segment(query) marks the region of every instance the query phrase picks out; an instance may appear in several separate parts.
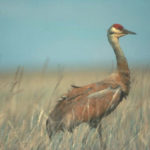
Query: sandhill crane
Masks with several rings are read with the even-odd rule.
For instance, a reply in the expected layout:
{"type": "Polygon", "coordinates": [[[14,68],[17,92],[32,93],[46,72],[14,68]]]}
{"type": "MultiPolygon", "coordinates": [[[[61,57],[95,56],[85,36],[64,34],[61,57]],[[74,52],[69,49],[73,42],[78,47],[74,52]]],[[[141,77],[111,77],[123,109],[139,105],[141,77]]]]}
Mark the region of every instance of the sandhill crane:
{"type": "Polygon", "coordinates": [[[58,131],[66,129],[72,132],[73,129],[80,124],[85,122],[88,123],[91,128],[97,128],[100,137],[100,141],[102,141],[101,130],[101,126],[100,121],[101,123],[102,118],[110,114],[118,105],[123,99],[127,97],[130,89],[130,72],[128,66],[128,64],[123,52],[120,47],[119,42],[119,38],[128,34],[136,34],[136,33],[126,30],[122,25],[118,24],[113,24],[108,30],[107,34],[109,43],[110,43],[115,53],[117,61],[117,69],[115,73],[113,73],[108,77],[102,81],[84,86],[80,87],[74,85],[71,90],[60,99],[50,114],[46,122],[46,127],[49,137],[50,137],[58,131]]]}

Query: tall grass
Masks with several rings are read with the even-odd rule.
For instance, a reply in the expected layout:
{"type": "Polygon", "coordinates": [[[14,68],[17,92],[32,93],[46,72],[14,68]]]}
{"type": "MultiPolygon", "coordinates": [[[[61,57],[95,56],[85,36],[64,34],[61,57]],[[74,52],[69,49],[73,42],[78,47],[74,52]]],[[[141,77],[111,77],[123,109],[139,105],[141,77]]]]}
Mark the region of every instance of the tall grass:
{"type": "MultiPolygon", "coordinates": [[[[51,72],[43,74],[39,73],[23,73],[23,68],[18,68],[17,72],[13,74],[1,74],[0,77],[0,150],[57,150],[96,150],[100,149],[99,141],[97,133],[94,129],[90,130],[87,124],[83,124],[77,127],[72,134],[68,132],[59,133],[50,141],[47,135],[45,127],[45,122],[49,113],[52,109],[61,95],[69,90],[71,84],[81,85],[85,85],[89,83],[98,81],[103,79],[110,72],[64,72],[63,74],[51,72]],[[86,136],[89,136],[83,145],[81,140],[86,136]]],[[[143,70],[136,70],[132,71],[131,90],[127,100],[123,100],[116,110],[102,121],[103,127],[103,136],[108,150],[150,150],[150,71],[147,69],[143,70]]]]}

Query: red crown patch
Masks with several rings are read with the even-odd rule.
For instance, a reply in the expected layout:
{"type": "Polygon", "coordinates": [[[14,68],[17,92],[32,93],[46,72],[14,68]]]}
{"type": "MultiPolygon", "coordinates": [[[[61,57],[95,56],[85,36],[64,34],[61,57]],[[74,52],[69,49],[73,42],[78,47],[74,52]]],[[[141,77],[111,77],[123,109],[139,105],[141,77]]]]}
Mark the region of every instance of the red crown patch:
{"type": "Polygon", "coordinates": [[[123,28],[123,26],[119,24],[114,24],[113,27],[115,27],[117,29],[122,30],[123,28]]]}

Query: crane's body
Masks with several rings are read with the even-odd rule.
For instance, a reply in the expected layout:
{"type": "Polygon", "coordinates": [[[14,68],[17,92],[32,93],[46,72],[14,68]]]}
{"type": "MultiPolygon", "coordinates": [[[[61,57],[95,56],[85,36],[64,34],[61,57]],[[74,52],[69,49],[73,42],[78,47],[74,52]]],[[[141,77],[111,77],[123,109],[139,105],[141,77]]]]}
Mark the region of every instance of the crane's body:
{"type": "Polygon", "coordinates": [[[71,91],[62,97],[62,100],[59,101],[55,107],[55,108],[50,114],[49,120],[52,124],[51,125],[56,129],[52,129],[52,130],[51,134],[57,130],[69,129],[67,130],[72,131],[72,129],[78,125],[83,122],[88,122],[90,126],[94,125],[96,128],[96,124],[101,120],[104,115],[108,115],[112,110],[114,110],[126,94],[122,89],[125,88],[123,84],[122,86],[120,81],[119,76],[120,75],[114,74],[107,79],[100,82],[94,83],[86,86],[73,88],[71,91]],[[116,78],[118,81],[117,83],[115,80],[116,78]],[[58,124],[58,126],[56,125],[54,124],[58,124]]]}
{"type": "Polygon", "coordinates": [[[128,95],[130,87],[130,72],[129,70],[127,61],[120,47],[119,42],[119,37],[123,36],[127,34],[136,34],[133,32],[129,31],[125,29],[119,24],[113,24],[108,31],[108,39],[115,53],[117,61],[117,68],[116,72],[112,74],[107,78],[102,81],[84,86],[80,87],[74,86],[72,88],[68,93],[63,96],[61,100],[57,103],[55,107],[50,114],[47,120],[46,125],[47,131],[50,138],[54,134],[58,131],[61,130],[67,129],[68,131],[72,131],[76,126],[84,122],[88,123],[89,124],[91,128],[97,128],[102,118],[106,116],[112,112],[124,98],[128,95]]]}

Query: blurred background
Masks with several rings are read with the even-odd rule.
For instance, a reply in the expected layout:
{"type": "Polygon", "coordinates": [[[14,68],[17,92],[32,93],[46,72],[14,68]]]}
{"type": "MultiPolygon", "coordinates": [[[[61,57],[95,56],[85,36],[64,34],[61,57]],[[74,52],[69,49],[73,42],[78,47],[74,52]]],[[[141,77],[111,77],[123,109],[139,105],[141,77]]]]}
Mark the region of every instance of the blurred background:
{"type": "Polygon", "coordinates": [[[90,68],[105,67],[110,67],[116,64],[116,62],[113,51],[107,40],[107,30],[112,24],[117,23],[121,24],[126,28],[137,33],[137,36],[127,36],[120,39],[121,46],[129,62],[129,65],[138,67],[150,65],[150,46],[149,42],[150,28],[149,14],[150,0],[138,0],[134,1],[126,0],[127,1],[119,0],[93,0],[95,1],[87,0],[33,0],[0,0],[0,70],[9,70],[16,69],[18,65],[24,66],[26,70],[40,69],[46,61],[50,69],[54,69],[61,65],[66,69],[90,68]]]}
{"type": "Polygon", "coordinates": [[[131,89],[127,100],[123,100],[114,112],[106,118],[102,120],[104,142],[110,150],[150,150],[150,89],[150,37],[150,0],[138,0],[134,1],[128,0],[0,0],[0,150],[96,150],[100,149],[99,139],[96,130],[90,130],[87,124],[83,124],[77,127],[72,134],[67,132],[58,134],[50,141],[46,132],[45,123],[49,113],[54,107],[62,95],[71,89],[70,85],[74,85],[81,86],[100,81],[114,71],[116,64],[116,59],[113,51],[107,40],[107,31],[110,26],[115,23],[121,24],[127,29],[137,33],[137,35],[130,35],[120,38],[120,44],[127,58],[131,72],[131,89]],[[89,133],[85,144],[81,143],[86,134],[89,133]]]}

